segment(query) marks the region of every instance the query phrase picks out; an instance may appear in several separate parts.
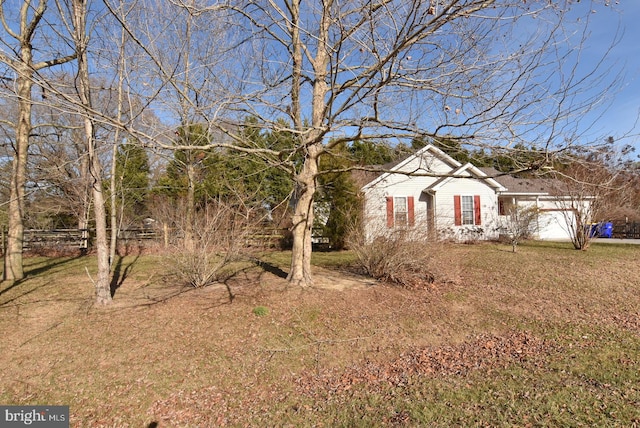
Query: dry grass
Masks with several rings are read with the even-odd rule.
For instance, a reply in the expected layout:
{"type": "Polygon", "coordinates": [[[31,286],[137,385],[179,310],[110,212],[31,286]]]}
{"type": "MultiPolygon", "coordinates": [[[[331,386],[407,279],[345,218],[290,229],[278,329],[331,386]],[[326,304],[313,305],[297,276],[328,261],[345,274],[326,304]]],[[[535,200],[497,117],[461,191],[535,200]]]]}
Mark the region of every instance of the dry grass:
{"type": "Polygon", "coordinates": [[[281,275],[286,268],[286,254],[271,253],[260,267],[247,267],[225,284],[234,292],[232,303],[225,285],[197,289],[183,288],[166,281],[163,258],[148,255],[123,259],[113,306],[102,310],[92,306],[93,290],[84,268],[94,269],[92,259],[27,259],[30,276],[18,285],[0,284],[0,334],[2,338],[0,402],[7,404],[70,404],[73,426],[146,426],[155,421],[161,426],[322,426],[418,425],[464,426],[589,425],[629,426],[640,423],[640,309],[638,262],[640,247],[594,245],[588,253],[571,250],[569,244],[526,244],[513,254],[508,245],[446,245],[438,256],[457,280],[416,290],[398,289],[343,271],[352,258],[349,253],[316,254],[316,287],[304,290],[288,287],[281,275]]]}

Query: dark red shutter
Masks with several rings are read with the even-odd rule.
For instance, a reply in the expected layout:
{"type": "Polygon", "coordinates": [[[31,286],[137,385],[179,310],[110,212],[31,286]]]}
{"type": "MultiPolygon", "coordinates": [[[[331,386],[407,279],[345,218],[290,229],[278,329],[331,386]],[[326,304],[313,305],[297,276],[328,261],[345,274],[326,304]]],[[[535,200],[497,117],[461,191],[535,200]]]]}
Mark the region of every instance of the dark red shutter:
{"type": "Polygon", "coordinates": [[[462,225],[462,221],[461,202],[461,198],[459,195],[455,195],[454,198],[454,222],[456,226],[458,226],[462,225]]]}
{"type": "Polygon", "coordinates": [[[482,221],[481,219],[481,215],[480,196],[475,194],[474,199],[474,209],[475,225],[481,225],[482,221]]]}
{"type": "Polygon", "coordinates": [[[414,226],[415,224],[414,202],[414,197],[410,195],[407,199],[408,219],[408,225],[410,226],[414,226]]]}
{"type": "Polygon", "coordinates": [[[394,227],[394,212],[393,197],[389,196],[387,197],[386,198],[386,205],[387,223],[387,227],[390,228],[394,227]]]}

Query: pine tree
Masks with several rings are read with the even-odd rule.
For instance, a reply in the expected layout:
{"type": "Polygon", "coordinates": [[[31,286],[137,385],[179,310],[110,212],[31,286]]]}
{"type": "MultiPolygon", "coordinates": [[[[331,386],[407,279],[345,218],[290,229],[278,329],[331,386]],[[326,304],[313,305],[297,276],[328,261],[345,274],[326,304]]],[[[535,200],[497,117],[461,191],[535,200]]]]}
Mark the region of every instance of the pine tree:
{"type": "Polygon", "coordinates": [[[118,208],[123,220],[129,223],[138,223],[147,213],[147,209],[146,205],[149,192],[149,159],[146,150],[134,141],[130,141],[119,147],[116,153],[116,167],[115,171],[116,177],[117,194],[118,208]]]}

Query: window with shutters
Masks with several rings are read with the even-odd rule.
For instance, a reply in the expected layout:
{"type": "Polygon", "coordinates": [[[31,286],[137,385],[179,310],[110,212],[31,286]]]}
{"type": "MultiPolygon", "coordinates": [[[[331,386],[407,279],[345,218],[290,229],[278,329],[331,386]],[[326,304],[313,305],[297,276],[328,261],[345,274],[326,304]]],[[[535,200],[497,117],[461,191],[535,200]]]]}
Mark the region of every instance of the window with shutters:
{"type": "Polygon", "coordinates": [[[408,206],[406,197],[394,197],[394,223],[396,227],[403,227],[408,225],[408,206]]]}
{"type": "Polygon", "coordinates": [[[457,194],[454,198],[454,217],[456,226],[467,225],[473,225],[477,226],[481,225],[482,219],[481,212],[480,199],[480,195],[469,196],[465,195],[461,196],[457,194]]]}
{"type": "Polygon", "coordinates": [[[415,222],[414,203],[414,196],[402,197],[397,197],[387,196],[386,201],[387,227],[391,228],[396,227],[400,227],[414,226],[415,222]]]}

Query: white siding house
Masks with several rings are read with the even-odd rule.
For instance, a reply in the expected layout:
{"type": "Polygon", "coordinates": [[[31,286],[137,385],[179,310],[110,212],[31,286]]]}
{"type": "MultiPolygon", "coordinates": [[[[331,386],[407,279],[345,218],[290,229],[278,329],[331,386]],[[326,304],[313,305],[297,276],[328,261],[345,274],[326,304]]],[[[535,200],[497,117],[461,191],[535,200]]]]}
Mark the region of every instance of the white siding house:
{"type": "Polygon", "coordinates": [[[538,210],[537,239],[568,239],[573,213],[562,204],[563,197],[550,194],[550,180],[532,179],[522,179],[506,176],[498,176],[497,171],[478,168],[469,163],[463,165],[432,145],[426,146],[362,187],[364,198],[364,232],[369,242],[379,236],[385,236],[400,230],[410,233],[417,237],[436,237],[466,241],[498,238],[504,224],[508,210],[512,207],[535,206],[538,210]]]}

